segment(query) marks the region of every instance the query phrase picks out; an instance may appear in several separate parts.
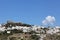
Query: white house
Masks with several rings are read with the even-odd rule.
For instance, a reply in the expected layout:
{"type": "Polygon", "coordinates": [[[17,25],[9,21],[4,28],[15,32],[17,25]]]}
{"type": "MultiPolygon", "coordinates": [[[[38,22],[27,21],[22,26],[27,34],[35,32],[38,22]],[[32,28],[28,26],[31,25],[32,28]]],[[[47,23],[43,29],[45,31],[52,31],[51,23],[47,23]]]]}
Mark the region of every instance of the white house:
{"type": "Polygon", "coordinates": [[[60,31],[58,28],[52,28],[54,29],[50,29],[46,32],[49,34],[54,34],[60,31]]]}
{"type": "Polygon", "coordinates": [[[5,27],[0,27],[0,32],[4,32],[6,30],[5,27]]]}

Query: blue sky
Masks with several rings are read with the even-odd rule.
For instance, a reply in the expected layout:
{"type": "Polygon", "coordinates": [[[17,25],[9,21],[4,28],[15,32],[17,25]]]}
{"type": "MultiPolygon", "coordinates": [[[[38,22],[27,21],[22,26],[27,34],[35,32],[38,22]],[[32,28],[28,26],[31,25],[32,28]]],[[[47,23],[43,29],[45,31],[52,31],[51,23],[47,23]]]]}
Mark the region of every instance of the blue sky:
{"type": "Polygon", "coordinates": [[[60,25],[60,0],[0,0],[0,23],[4,23],[8,20],[18,21],[23,22],[28,24],[32,24],[36,25],[34,24],[38,25],[42,25],[42,21],[44,20],[46,16],[54,16],[56,19],[55,25],[60,25]]]}

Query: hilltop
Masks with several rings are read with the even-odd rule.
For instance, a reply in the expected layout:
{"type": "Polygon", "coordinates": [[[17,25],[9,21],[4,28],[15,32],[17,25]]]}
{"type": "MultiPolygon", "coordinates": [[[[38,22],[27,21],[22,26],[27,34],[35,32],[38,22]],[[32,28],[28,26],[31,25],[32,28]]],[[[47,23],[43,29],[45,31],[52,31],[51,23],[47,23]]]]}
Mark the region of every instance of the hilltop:
{"type": "Polygon", "coordinates": [[[24,23],[18,22],[14,22],[8,21],[7,23],[3,24],[0,25],[0,40],[59,40],[60,38],[60,26],[55,26],[54,28],[41,26],[32,25],[24,23]]]}

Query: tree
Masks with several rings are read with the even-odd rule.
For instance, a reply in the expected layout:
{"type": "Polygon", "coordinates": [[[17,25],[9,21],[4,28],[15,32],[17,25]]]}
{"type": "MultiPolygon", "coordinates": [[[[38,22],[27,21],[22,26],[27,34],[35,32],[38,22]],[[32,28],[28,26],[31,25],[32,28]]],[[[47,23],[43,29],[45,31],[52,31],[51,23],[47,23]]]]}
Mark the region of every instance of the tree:
{"type": "Polygon", "coordinates": [[[39,40],[39,36],[35,35],[31,35],[31,39],[35,40],[39,40]]]}

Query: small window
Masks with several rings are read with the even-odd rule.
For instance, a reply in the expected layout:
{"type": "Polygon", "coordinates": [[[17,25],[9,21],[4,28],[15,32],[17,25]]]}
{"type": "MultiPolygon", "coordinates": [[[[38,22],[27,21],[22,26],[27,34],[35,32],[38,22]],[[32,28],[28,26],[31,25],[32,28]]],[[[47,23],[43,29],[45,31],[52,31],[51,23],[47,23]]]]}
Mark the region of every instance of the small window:
{"type": "Polygon", "coordinates": [[[27,38],[27,36],[24,37],[27,38]]]}

